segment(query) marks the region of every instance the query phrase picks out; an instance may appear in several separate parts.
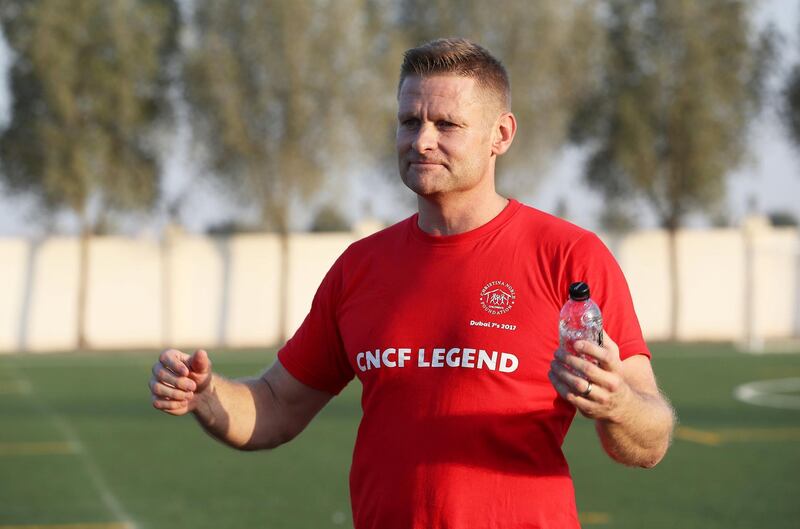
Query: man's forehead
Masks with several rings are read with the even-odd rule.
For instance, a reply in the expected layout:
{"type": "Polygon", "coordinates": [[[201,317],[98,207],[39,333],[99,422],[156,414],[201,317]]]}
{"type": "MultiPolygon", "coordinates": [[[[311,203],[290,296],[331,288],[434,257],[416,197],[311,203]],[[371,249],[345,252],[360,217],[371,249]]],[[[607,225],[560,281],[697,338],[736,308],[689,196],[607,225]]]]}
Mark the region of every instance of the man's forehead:
{"type": "Polygon", "coordinates": [[[473,79],[455,75],[425,76],[424,77],[410,76],[405,79],[401,88],[398,99],[398,114],[405,114],[419,108],[426,107],[430,110],[442,115],[455,117],[456,114],[461,115],[465,113],[478,112],[484,107],[486,102],[473,79]]]}
{"type": "Polygon", "coordinates": [[[442,97],[449,98],[458,97],[460,98],[475,95],[477,91],[476,81],[472,78],[453,74],[438,74],[426,76],[409,75],[403,81],[398,96],[401,100],[404,96],[418,97],[421,96],[442,97]]]}
{"type": "Polygon", "coordinates": [[[399,114],[404,114],[414,107],[424,104],[429,105],[445,106],[460,113],[474,111],[489,112],[494,117],[495,112],[504,112],[505,108],[497,94],[488,89],[481,86],[474,78],[452,74],[439,74],[426,76],[409,75],[403,80],[398,95],[399,114]]]}

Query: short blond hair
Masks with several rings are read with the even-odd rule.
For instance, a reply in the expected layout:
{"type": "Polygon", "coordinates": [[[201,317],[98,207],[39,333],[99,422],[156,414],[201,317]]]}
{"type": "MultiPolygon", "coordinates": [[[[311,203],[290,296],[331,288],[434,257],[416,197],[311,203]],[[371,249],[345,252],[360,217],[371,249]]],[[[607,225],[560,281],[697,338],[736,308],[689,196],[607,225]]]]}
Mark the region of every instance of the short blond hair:
{"type": "Polygon", "coordinates": [[[427,77],[435,75],[450,74],[474,79],[479,87],[496,95],[504,110],[510,110],[511,93],[508,73],[502,63],[481,46],[464,38],[444,38],[428,42],[405,52],[398,85],[398,94],[406,77],[411,76],[427,77]]]}

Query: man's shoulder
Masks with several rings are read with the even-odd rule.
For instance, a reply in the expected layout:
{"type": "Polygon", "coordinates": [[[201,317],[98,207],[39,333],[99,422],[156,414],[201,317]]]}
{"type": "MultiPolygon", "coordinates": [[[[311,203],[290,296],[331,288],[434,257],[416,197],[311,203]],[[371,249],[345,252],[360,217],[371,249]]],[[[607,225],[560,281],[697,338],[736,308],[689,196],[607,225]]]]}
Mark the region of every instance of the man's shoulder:
{"type": "Polygon", "coordinates": [[[355,241],[346,249],[343,255],[349,258],[362,258],[377,251],[383,250],[393,246],[407,237],[408,233],[408,224],[414,217],[413,215],[396,223],[355,241]]]}
{"type": "Polygon", "coordinates": [[[545,212],[523,203],[519,212],[518,229],[540,244],[549,243],[560,245],[564,244],[568,245],[573,244],[582,238],[595,238],[596,236],[593,232],[554,215],[545,212]]]}

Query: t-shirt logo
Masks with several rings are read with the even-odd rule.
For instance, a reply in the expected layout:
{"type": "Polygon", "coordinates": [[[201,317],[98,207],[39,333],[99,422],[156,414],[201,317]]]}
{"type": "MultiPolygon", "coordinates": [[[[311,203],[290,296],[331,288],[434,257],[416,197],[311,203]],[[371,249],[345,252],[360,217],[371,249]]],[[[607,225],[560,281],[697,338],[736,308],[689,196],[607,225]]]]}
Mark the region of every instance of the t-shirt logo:
{"type": "Polygon", "coordinates": [[[515,292],[512,286],[502,281],[492,281],[483,287],[480,296],[481,305],[486,312],[495,315],[507,313],[512,307],[515,301],[515,292]]]}

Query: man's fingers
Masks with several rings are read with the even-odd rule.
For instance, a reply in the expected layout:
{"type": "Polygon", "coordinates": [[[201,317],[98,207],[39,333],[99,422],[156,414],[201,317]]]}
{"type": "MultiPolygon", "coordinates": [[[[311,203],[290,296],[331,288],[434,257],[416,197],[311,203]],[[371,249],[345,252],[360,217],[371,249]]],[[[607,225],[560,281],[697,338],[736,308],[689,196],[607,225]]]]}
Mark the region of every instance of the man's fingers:
{"type": "Polygon", "coordinates": [[[161,399],[154,397],[153,400],[153,407],[157,409],[173,415],[182,415],[188,413],[189,409],[188,401],[177,401],[166,399],[161,399]]]}
{"type": "MultiPolygon", "coordinates": [[[[195,392],[203,390],[202,380],[196,380],[195,377],[210,379],[210,362],[204,350],[199,356],[197,351],[192,357],[176,349],[167,349],[162,352],[152,369],[152,377],[149,383],[153,407],[171,415],[184,415],[192,409],[195,392]]],[[[208,386],[208,380],[204,384],[208,386]]]]}
{"type": "Polygon", "coordinates": [[[570,389],[565,382],[560,379],[552,370],[548,373],[548,377],[553,385],[557,392],[562,398],[567,399],[568,394],[570,393],[570,389]]]}
{"type": "Polygon", "coordinates": [[[197,395],[205,390],[212,382],[211,362],[205,350],[199,350],[190,356],[177,349],[167,349],[162,352],[152,369],[152,377],[149,383],[153,407],[160,410],[173,415],[183,415],[190,412],[195,406],[194,401],[197,395]]]}
{"type": "Polygon", "coordinates": [[[605,348],[594,343],[585,340],[575,341],[574,347],[576,352],[595,359],[601,364],[606,364],[610,358],[605,348]]]}
{"type": "Polygon", "coordinates": [[[189,373],[189,369],[187,366],[190,356],[176,349],[167,349],[159,356],[159,363],[165,368],[180,376],[187,376],[189,373]]]}
{"type": "Polygon", "coordinates": [[[165,384],[155,379],[151,379],[150,384],[151,393],[157,397],[180,401],[183,400],[187,400],[193,396],[193,392],[187,392],[165,384]]]}
{"type": "Polygon", "coordinates": [[[565,384],[569,392],[579,395],[586,391],[589,382],[584,378],[573,373],[563,364],[555,360],[551,362],[551,372],[564,384],[565,384]]]}
{"type": "Polygon", "coordinates": [[[162,364],[156,363],[152,370],[155,380],[169,385],[182,390],[191,392],[196,390],[197,384],[191,379],[187,377],[179,377],[171,371],[164,368],[162,364]]]}
{"type": "Polygon", "coordinates": [[[583,415],[589,418],[594,418],[597,416],[608,396],[607,392],[602,388],[592,384],[590,393],[586,396],[583,395],[589,387],[589,381],[570,373],[562,367],[560,368],[554,365],[548,374],[549,379],[561,397],[574,406],[583,415]]]}
{"type": "Polygon", "coordinates": [[[606,341],[607,336],[604,331],[604,339],[603,346],[584,340],[576,341],[574,345],[576,352],[588,356],[597,360],[601,367],[607,368],[619,361],[619,353],[617,345],[610,338],[606,341]]]}
{"type": "Polygon", "coordinates": [[[607,347],[612,348],[617,351],[618,351],[618,346],[605,331],[605,330],[602,331],[603,339],[603,345],[607,347]]]}
{"type": "Polygon", "coordinates": [[[597,418],[601,409],[601,406],[588,398],[583,397],[570,393],[566,399],[569,402],[584,416],[591,419],[597,418]]]}
{"type": "Polygon", "coordinates": [[[199,374],[205,374],[211,371],[211,363],[208,354],[205,350],[198,350],[188,359],[187,364],[191,366],[191,370],[199,374]]]}
{"type": "Polygon", "coordinates": [[[615,376],[593,362],[572,354],[558,350],[555,355],[557,360],[569,370],[580,375],[585,379],[592,380],[594,384],[606,387],[610,387],[614,384],[612,380],[615,376]]]}

